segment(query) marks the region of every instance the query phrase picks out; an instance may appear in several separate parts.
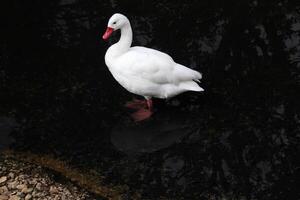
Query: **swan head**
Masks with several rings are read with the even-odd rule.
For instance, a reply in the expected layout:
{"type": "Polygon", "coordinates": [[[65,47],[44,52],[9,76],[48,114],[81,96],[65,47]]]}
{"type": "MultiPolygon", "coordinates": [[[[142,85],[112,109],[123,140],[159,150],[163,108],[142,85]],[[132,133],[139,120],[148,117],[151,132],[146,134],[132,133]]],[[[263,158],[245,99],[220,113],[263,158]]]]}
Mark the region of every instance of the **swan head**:
{"type": "Polygon", "coordinates": [[[107,28],[103,36],[101,37],[105,40],[107,40],[113,32],[114,31],[120,29],[126,25],[129,24],[129,21],[127,17],[119,13],[117,13],[112,16],[111,17],[108,22],[107,28]]]}

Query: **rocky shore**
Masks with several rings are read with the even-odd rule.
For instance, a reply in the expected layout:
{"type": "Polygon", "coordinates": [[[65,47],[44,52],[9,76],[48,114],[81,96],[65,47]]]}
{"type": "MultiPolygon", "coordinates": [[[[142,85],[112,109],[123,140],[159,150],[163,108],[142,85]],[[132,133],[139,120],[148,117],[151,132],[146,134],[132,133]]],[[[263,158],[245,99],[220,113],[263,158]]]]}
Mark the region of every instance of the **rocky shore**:
{"type": "Polygon", "coordinates": [[[4,157],[0,155],[0,200],[32,200],[36,199],[43,200],[90,200],[97,199],[87,191],[81,188],[52,171],[36,165],[31,163],[28,163],[14,159],[15,158],[4,157]]]}

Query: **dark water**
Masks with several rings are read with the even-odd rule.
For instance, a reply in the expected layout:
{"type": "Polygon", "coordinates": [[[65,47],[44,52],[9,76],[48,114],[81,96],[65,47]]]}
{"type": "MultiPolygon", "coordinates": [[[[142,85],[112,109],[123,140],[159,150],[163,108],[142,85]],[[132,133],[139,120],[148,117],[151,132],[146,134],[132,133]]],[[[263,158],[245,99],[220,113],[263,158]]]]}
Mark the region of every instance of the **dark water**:
{"type": "MultiPolygon", "coordinates": [[[[108,184],[128,185],[131,192],[140,192],[143,199],[245,199],[300,199],[299,185],[300,169],[300,7],[299,1],[206,1],[136,1],[64,0],[42,1],[32,0],[28,1],[11,1],[1,8],[5,17],[1,17],[0,58],[0,114],[14,119],[18,124],[18,128],[10,134],[14,141],[9,148],[43,154],[52,154],[80,168],[94,170],[105,177],[108,184]],[[202,72],[204,77],[201,86],[206,89],[203,94],[189,93],[183,94],[168,102],[155,100],[156,112],[151,120],[136,124],[129,118],[129,111],[123,108],[123,104],[132,98],[111,76],[104,63],[104,54],[109,45],[118,39],[118,34],[108,43],[101,40],[108,19],[114,12],[120,12],[128,16],[134,30],[134,45],[141,45],[161,50],[169,54],[178,62],[202,72]]],[[[7,145],[6,137],[1,137],[0,145],[7,145]]]]}

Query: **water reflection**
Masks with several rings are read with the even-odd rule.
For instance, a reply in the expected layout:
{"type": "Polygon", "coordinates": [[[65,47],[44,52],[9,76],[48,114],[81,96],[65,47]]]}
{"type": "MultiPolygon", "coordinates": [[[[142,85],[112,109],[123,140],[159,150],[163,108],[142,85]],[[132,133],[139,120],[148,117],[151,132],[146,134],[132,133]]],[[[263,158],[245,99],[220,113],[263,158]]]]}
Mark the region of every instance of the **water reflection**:
{"type": "Polygon", "coordinates": [[[192,125],[191,127],[191,122],[194,116],[188,112],[183,112],[179,110],[170,110],[166,111],[157,111],[152,117],[152,118],[143,122],[135,123],[129,123],[122,119],[119,124],[114,127],[111,133],[111,141],[114,146],[119,150],[129,155],[135,155],[141,153],[150,153],[168,147],[173,144],[180,141],[184,136],[194,131],[192,125]]]}

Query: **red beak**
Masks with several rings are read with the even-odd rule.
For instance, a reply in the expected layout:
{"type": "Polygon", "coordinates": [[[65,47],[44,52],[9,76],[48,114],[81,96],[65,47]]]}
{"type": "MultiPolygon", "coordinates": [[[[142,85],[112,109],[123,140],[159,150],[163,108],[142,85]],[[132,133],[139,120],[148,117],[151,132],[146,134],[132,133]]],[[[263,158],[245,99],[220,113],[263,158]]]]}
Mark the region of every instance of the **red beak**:
{"type": "Polygon", "coordinates": [[[105,32],[102,37],[104,40],[107,40],[110,36],[114,30],[113,28],[109,27],[108,26],[105,32]]]}

